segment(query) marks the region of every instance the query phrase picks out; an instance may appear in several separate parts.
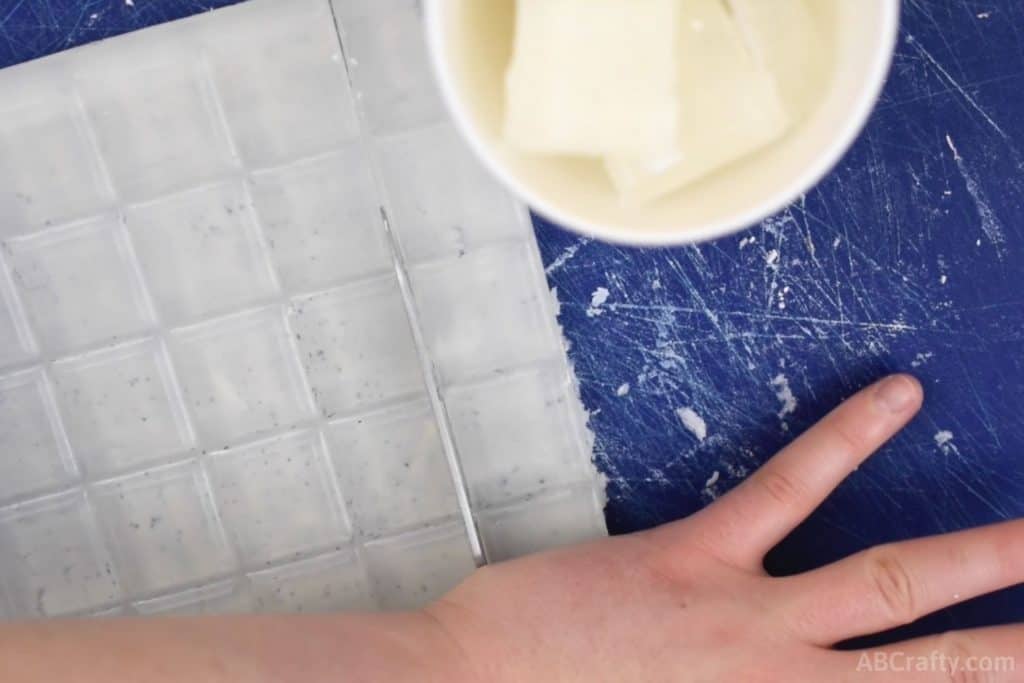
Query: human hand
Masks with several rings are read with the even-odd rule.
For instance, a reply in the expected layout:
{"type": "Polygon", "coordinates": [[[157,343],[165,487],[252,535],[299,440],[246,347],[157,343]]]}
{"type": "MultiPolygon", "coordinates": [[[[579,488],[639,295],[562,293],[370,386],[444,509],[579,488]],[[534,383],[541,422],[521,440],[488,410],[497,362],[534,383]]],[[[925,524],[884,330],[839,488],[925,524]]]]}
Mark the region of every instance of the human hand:
{"type": "Polygon", "coordinates": [[[500,683],[504,681],[826,681],[897,680],[910,682],[951,681],[1024,681],[1024,658],[1019,671],[1013,671],[1015,658],[1024,656],[1024,626],[1010,626],[946,634],[883,648],[892,667],[923,669],[879,676],[877,653],[841,652],[831,648],[838,641],[903,625],[942,607],[1024,581],[1024,523],[1016,521],[964,532],[876,547],[809,573],[780,579],[765,574],[762,557],[822,502],[839,483],[918,412],[922,397],[920,385],[909,377],[896,374],[851,397],[725,497],[687,519],[652,530],[486,567],[427,610],[451,641],[466,679],[500,683]],[[1011,670],[982,673],[968,670],[988,667],[1011,670]]]}

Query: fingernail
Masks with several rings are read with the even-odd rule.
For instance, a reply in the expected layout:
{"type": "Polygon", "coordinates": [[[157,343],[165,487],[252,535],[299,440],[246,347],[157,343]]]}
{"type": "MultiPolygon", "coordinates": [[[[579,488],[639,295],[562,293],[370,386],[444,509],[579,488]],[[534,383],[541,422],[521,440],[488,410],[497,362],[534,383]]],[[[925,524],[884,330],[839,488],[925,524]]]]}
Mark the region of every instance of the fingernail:
{"type": "Polygon", "coordinates": [[[876,401],[885,410],[892,413],[900,413],[907,409],[916,398],[916,387],[910,379],[902,375],[895,375],[887,378],[880,383],[875,392],[876,401]]]}

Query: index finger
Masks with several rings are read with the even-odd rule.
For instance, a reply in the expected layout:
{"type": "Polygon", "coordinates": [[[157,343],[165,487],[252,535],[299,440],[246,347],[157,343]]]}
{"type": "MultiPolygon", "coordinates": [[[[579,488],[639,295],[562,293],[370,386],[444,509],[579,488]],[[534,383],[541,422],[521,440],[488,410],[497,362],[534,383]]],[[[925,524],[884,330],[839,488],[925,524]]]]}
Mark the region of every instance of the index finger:
{"type": "Polygon", "coordinates": [[[910,420],[920,407],[923,395],[920,384],[912,376],[899,374],[887,377],[855,394],[780,452],[749,478],[715,503],[701,511],[688,521],[697,525],[700,535],[712,540],[717,555],[743,566],[760,568],[763,556],[802,521],[860,464],[910,420]]]}

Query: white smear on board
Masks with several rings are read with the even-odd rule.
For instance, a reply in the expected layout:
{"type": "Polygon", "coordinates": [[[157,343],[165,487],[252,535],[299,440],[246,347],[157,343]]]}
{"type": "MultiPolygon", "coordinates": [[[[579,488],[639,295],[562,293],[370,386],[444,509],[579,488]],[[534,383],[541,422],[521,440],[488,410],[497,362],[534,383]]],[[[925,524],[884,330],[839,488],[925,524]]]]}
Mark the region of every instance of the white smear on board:
{"type": "Polygon", "coordinates": [[[623,397],[627,395],[630,391],[631,387],[629,383],[622,383],[616,390],[615,395],[618,397],[623,397]]]}
{"type": "Polygon", "coordinates": [[[718,493],[715,487],[720,478],[720,472],[716,469],[705,482],[702,492],[704,496],[713,500],[717,499],[718,493]]]}
{"type": "Polygon", "coordinates": [[[954,435],[952,431],[946,430],[941,430],[936,432],[933,438],[936,445],[943,453],[947,455],[951,453],[960,453],[954,443],[954,435]]]}
{"type": "Polygon", "coordinates": [[[771,386],[775,388],[775,393],[777,398],[780,402],[780,409],[776,415],[781,419],[795,412],[798,402],[791,389],[788,379],[785,375],[780,373],[771,380],[771,386]]]}
{"type": "Polygon", "coordinates": [[[707,437],[707,426],[705,420],[690,407],[682,407],[675,410],[677,416],[680,420],[685,428],[689,431],[702,443],[707,437]]]}
{"type": "Polygon", "coordinates": [[[780,258],[780,252],[776,249],[772,249],[765,254],[765,260],[766,264],[770,266],[774,266],[778,263],[780,258]]]}
{"type": "Polygon", "coordinates": [[[960,154],[951,136],[946,134],[946,142],[952,153],[960,174],[970,195],[974,201],[977,212],[981,220],[981,228],[990,242],[997,246],[997,252],[1001,257],[1002,251],[1000,246],[1006,242],[1006,236],[1000,220],[995,214],[981,185],[960,154]]]}
{"type": "MultiPolygon", "coordinates": [[[[583,237],[564,249],[560,255],[544,270],[547,275],[551,275],[559,270],[575,257],[581,248],[587,245],[591,242],[590,238],[583,237]]],[[[354,60],[349,60],[354,63],[354,60]]]]}
{"type": "Polygon", "coordinates": [[[983,11],[985,12],[980,12],[976,14],[976,17],[983,20],[991,17],[992,13],[991,11],[983,11]]]}
{"type": "Polygon", "coordinates": [[[919,352],[911,362],[911,366],[915,368],[922,366],[935,356],[933,352],[919,352]]]}
{"type": "Polygon", "coordinates": [[[586,311],[587,317],[596,317],[601,315],[605,312],[601,307],[608,301],[611,292],[605,287],[599,287],[592,293],[590,305],[586,311]]]}
{"type": "Polygon", "coordinates": [[[741,251],[752,244],[756,243],[756,236],[749,236],[741,239],[738,246],[741,251]]]}

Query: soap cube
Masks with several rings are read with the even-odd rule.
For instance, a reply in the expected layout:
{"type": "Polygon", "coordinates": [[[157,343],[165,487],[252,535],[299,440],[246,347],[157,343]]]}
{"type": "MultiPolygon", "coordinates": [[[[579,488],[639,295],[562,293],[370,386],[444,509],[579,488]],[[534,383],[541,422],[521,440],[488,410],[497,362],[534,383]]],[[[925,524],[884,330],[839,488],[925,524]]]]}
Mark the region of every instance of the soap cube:
{"type": "Polygon", "coordinates": [[[679,143],[675,149],[666,148],[655,154],[608,156],[606,166],[614,184],[627,204],[652,200],[678,189],[760,149],[781,137],[790,125],[790,120],[772,74],[757,64],[736,23],[721,0],[690,0],[680,4],[680,15],[677,21],[679,33],[675,62],[679,79],[679,143]]]}
{"type": "Polygon", "coordinates": [[[806,0],[775,0],[769,3],[762,0],[727,0],[736,22],[747,45],[758,65],[770,72],[776,80],[780,95],[788,113],[795,118],[807,115],[822,95],[829,68],[832,63],[818,26],[806,0]]]}
{"type": "Polygon", "coordinates": [[[679,120],[677,33],[680,4],[677,0],[519,0],[517,4],[516,32],[513,56],[506,79],[507,97],[504,136],[509,143],[525,152],[590,156],[623,155],[644,156],[675,145],[679,120]]]}

